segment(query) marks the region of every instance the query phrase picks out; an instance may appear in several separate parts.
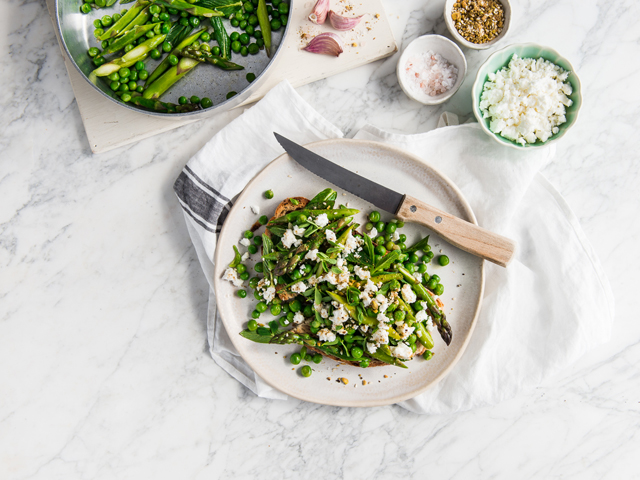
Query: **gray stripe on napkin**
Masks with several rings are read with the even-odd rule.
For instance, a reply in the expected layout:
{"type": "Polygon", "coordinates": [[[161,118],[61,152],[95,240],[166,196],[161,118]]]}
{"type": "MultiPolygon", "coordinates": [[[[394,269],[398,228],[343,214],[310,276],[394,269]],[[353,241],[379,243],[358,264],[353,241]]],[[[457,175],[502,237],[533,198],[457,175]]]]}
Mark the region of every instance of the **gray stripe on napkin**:
{"type": "Polygon", "coordinates": [[[212,233],[218,233],[232,206],[232,202],[205,183],[198,177],[186,166],[174,184],[174,191],[179,199],[184,211],[201,226],[212,233]]]}

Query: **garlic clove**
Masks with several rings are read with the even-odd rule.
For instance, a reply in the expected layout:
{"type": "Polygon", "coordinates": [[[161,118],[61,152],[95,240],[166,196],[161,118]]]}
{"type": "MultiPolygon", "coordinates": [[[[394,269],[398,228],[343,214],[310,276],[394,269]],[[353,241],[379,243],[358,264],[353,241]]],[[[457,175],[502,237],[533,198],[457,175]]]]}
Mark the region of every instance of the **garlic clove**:
{"type": "Polygon", "coordinates": [[[303,50],[313,53],[332,55],[338,57],[343,51],[343,47],[344,45],[342,39],[334,33],[326,32],[314,37],[303,50]]]}
{"type": "Polygon", "coordinates": [[[362,19],[363,15],[356,17],[348,17],[342,16],[338,14],[331,10],[328,13],[328,17],[331,24],[333,28],[340,31],[344,31],[352,29],[358,25],[362,19]]]}
{"type": "Polygon", "coordinates": [[[312,22],[319,25],[325,23],[326,19],[330,6],[330,0],[317,0],[317,1],[313,9],[308,18],[312,22]]]}

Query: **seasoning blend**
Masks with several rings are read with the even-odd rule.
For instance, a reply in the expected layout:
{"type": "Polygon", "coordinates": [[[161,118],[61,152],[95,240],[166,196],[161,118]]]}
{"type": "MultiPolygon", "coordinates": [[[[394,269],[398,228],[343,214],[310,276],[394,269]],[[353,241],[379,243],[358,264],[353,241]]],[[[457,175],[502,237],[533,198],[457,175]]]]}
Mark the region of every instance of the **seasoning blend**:
{"type": "Polygon", "coordinates": [[[483,49],[488,48],[505,36],[510,24],[511,9],[509,0],[446,0],[444,16],[448,28],[456,41],[462,45],[474,49],[483,49]]]}

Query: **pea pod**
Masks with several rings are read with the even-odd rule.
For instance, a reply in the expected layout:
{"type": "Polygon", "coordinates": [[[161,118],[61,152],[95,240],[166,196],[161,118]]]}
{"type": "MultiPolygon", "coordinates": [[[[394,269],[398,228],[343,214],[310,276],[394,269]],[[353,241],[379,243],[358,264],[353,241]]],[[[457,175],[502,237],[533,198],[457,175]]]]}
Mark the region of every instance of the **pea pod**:
{"type": "Polygon", "coordinates": [[[122,32],[125,31],[128,26],[136,17],[151,1],[145,0],[138,0],[135,5],[130,8],[120,19],[111,25],[111,27],[98,37],[99,41],[107,40],[117,36],[122,32]]]}
{"type": "Polygon", "coordinates": [[[132,43],[140,37],[153,29],[158,23],[143,25],[138,25],[128,30],[121,36],[115,38],[103,52],[104,55],[114,53],[132,43]]]}
{"type": "Polygon", "coordinates": [[[383,362],[388,364],[397,366],[403,368],[408,368],[404,363],[390,354],[383,350],[389,350],[383,348],[386,346],[380,346],[375,353],[371,353],[367,351],[365,353],[366,355],[383,362]]]}
{"type": "Polygon", "coordinates": [[[143,93],[143,98],[154,99],[158,98],[162,95],[173,85],[199,64],[199,62],[190,58],[181,58],[178,64],[172,67],[148,87],[143,93]]]}
{"type": "Polygon", "coordinates": [[[197,5],[222,12],[225,17],[229,18],[233,14],[238,12],[242,10],[243,2],[238,0],[200,0],[193,2],[197,5]]]}
{"type": "Polygon", "coordinates": [[[271,55],[271,26],[265,0],[259,0],[256,13],[260,27],[262,32],[265,49],[269,58],[271,55]]]}
{"type": "Polygon", "coordinates": [[[158,100],[145,99],[140,95],[132,96],[131,103],[132,103],[145,109],[161,113],[182,113],[191,112],[197,110],[200,106],[193,104],[177,105],[177,104],[162,102],[158,100]]]}
{"type": "MultiPolygon", "coordinates": [[[[373,283],[376,284],[381,283],[385,283],[394,280],[399,280],[403,278],[402,274],[398,273],[388,273],[379,275],[370,278],[373,283]]],[[[356,286],[361,287],[365,285],[368,281],[361,281],[355,283],[356,286]]]]}
{"type": "Polygon", "coordinates": [[[211,21],[212,25],[214,29],[214,34],[217,42],[220,48],[221,53],[221,57],[225,60],[229,60],[231,57],[231,43],[230,38],[220,17],[213,17],[211,21]]]}
{"type": "Polygon", "coordinates": [[[200,6],[180,0],[155,0],[155,3],[166,6],[166,7],[173,8],[177,10],[186,12],[194,16],[212,17],[217,16],[223,16],[223,13],[221,11],[215,10],[200,6]]]}
{"type": "Polygon", "coordinates": [[[421,344],[428,350],[433,348],[434,344],[433,339],[431,333],[427,330],[422,322],[417,321],[411,308],[402,298],[398,298],[398,304],[400,309],[406,313],[407,317],[407,323],[415,328],[416,335],[421,344]]]}
{"type": "Polygon", "coordinates": [[[342,209],[320,210],[312,210],[305,209],[301,210],[293,211],[269,222],[268,226],[292,223],[301,215],[305,215],[306,217],[315,216],[326,214],[329,220],[335,220],[340,218],[352,216],[360,212],[356,209],[342,209]]]}
{"type": "Polygon", "coordinates": [[[95,76],[100,77],[109,75],[120,70],[119,68],[128,67],[134,64],[138,61],[144,60],[152,49],[161,44],[167,35],[156,35],[132,49],[121,57],[104,64],[97,68],[91,73],[90,78],[95,76]]]}
{"type": "Polygon", "coordinates": [[[234,268],[238,266],[242,261],[241,255],[237,247],[234,244],[233,249],[235,253],[233,261],[229,264],[229,268],[234,268]]]}
{"type": "Polygon", "coordinates": [[[330,188],[327,188],[312,198],[305,208],[309,210],[327,209],[333,207],[337,198],[337,192],[330,188]]]}
{"type": "Polygon", "coordinates": [[[425,249],[428,246],[429,236],[426,236],[426,237],[416,243],[412,246],[404,250],[404,253],[410,254],[411,253],[425,249]]]}
{"type": "Polygon", "coordinates": [[[371,272],[372,274],[378,271],[387,269],[394,263],[396,262],[400,254],[400,250],[394,250],[382,257],[372,270],[371,272]]]}
{"type": "MultiPolygon", "coordinates": [[[[163,59],[163,60],[154,70],[147,79],[145,83],[145,88],[150,85],[158,78],[168,69],[172,66],[169,60],[169,55],[163,59]]],[[[171,54],[175,55],[179,52],[184,48],[189,46],[197,40],[203,32],[207,31],[207,28],[203,28],[183,40],[172,50],[171,54]]],[[[169,41],[169,36],[171,36],[171,30],[167,37],[167,41],[169,41]]]]}
{"type": "Polygon", "coordinates": [[[206,62],[227,71],[239,70],[243,70],[244,67],[202,50],[197,49],[194,47],[188,47],[179,51],[180,56],[191,58],[202,62],[206,62]]]}

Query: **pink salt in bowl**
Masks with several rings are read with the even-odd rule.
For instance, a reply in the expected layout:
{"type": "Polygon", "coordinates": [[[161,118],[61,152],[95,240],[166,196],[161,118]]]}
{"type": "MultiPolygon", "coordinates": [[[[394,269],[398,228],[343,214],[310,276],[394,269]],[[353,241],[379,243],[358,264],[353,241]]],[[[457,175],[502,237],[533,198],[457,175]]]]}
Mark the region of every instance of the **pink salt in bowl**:
{"type": "Polygon", "coordinates": [[[467,67],[466,59],[462,51],[454,42],[440,35],[425,35],[415,39],[407,45],[399,59],[397,66],[397,75],[400,86],[406,95],[410,98],[425,105],[434,105],[444,103],[457,92],[464,80],[467,67]]]}

